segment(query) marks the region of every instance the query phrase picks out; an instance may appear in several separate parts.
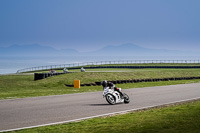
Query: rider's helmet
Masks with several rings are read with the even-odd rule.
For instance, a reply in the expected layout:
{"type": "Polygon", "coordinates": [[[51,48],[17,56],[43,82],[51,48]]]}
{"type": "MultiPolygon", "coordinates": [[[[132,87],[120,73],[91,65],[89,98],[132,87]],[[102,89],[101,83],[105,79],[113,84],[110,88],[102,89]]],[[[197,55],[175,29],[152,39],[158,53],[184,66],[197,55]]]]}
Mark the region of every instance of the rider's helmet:
{"type": "Polygon", "coordinates": [[[103,88],[104,87],[107,87],[107,81],[105,79],[102,83],[103,88]]]}

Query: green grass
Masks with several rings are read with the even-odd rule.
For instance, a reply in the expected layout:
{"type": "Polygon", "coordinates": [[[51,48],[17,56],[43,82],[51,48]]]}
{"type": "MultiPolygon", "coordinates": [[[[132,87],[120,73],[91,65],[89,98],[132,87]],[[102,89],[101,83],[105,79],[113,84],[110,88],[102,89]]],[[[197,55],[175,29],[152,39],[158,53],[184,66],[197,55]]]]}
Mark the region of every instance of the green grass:
{"type": "MultiPolygon", "coordinates": [[[[180,71],[198,71],[200,70],[199,68],[187,69],[170,69],[160,68],[156,68],[158,70],[155,70],[155,68],[150,68],[139,69],[123,68],[99,68],[97,69],[86,69],[86,72],[113,72],[111,71],[115,72],[119,71],[120,72],[139,72],[146,71],[144,72],[157,71],[167,71],[172,72],[177,70],[180,71]]],[[[80,72],[80,69],[71,69],[73,70],[69,70],[69,72],[80,72]]],[[[38,71],[35,73],[49,73],[49,71],[38,71]]],[[[56,72],[63,72],[63,70],[56,70],[56,72]]]]}
{"type": "Polygon", "coordinates": [[[106,65],[104,66],[111,66],[116,65],[121,66],[125,65],[130,66],[200,66],[200,63],[139,63],[135,64],[114,64],[108,65],[110,64],[106,65]]]}
{"type": "MultiPolygon", "coordinates": [[[[160,71],[167,71],[169,72],[178,71],[176,70],[181,71],[198,71],[200,70],[199,68],[187,69],[177,69],[161,68],[148,68],[140,69],[124,68],[101,68],[97,69],[86,69],[86,72],[93,72],[91,71],[99,72],[97,71],[101,72],[106,71],[104,72],[109,71],[107,72],[111,71],[110,72],[114,71],[114,72],[118,71],[125,72],[140,72],[144,71],[147,72],[158,71],[162,72],[160,71]]],[[[80,71],[79,69],[75,69],[73,70],[69,70],[69,72],[80,72],[80,71]]],[[[55,71],[58,72],[62,72],[61,70],[57,70],[59,71],[55,71]]],[[[46,71],[41,71],[44,72],[48,72],[46,71]]]]}
{"type": "MultiPolygon", "coordinates": [[[[65,84],[73,84],[73,80],[81,80],[81,83],[90,83],[98,81],[109,80],[119,80],[138,79],[153,78],[176,77],[183,77],[200,76],[200,69],[144,69],[136,69],[131,72],[122,72],[124,73],[116,72],[91,72],[73,73],[65,74],[57,76],[50,77],[42,80],[34,81],[34,75],[0,75],[0,99],[10,99],[14,98],[33,97],[40,96],[55,95],[75,93],[102,91],[102,86],[84,86],[79,89],[75,89],[72,87],[66,87],[65,84]]],[[[179,81],[169,81],[155,82],[137,83],[121,84],[115,85],[124,89],[133,88],[143,87],[156,86],[179,84],[193,83],[200,82],[200,80],[183,80],[179,81]]]]}
{"type": "Polygon", "coordinates": [[[168,107],[152,109],[144,111],[134,112],[122,115],[118,115],[110,117],[104,117],[91,119],[78,122],[69,123],[57,125],[41,127],[29,129],[17,131],[13,131],[13,133],[28,133],[26,132],[33,133],[53,133],[57,132],[64,133],[123,133],[121,132],[128,133],[200,133],[200,101],[196,101],[192,102],[174,106],[174,105],[168,107]]]}
{"type": "Polygon", "coordinates": [[[95,65],[86,65],[89,66],[200,66],[200,63],[135,63],[133,64],[129,63],[127,64],[111,64],[97,65],[93,64],[95,65]]]}
{"type": "MultiPolygon", "coordinates": [[[[89,67],[90,66],[200,66],[200,63],[134,63],[120,64],[107,64],[99,65],[95,65],[95,63],[92,65],[85,65],[89,67]]],[[[83,66],[78,66],[81,67],[83,66]]],[[[111,63],[113,63],[112,61],[111,63]]]]}

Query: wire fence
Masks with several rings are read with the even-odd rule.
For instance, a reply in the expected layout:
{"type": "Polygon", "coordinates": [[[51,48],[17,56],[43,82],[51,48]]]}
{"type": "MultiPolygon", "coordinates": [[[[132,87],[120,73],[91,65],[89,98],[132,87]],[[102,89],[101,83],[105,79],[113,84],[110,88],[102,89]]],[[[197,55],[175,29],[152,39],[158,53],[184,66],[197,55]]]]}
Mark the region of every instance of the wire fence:
{"type": "Polygon", "coordinates": [[[148,64],[153,63],[151,64],[157,63],[155,64],[162,63],[175,63],[173,64],[178,63],[183,63],[181,64],[186,63],[187,64],[196,63],[200,63],[200,60],[121,60],[117,61],[103,61],[91,62],[77,63],[65,64],[53,65],[41,66],[26,68],[18,70],[17,73],[28,72],[43,70],[55,69],[64,68],[79,67],[93,65],[93,66],[98,65],[106,65],[110,64],[108,65],[117,64],[148,64]]]}

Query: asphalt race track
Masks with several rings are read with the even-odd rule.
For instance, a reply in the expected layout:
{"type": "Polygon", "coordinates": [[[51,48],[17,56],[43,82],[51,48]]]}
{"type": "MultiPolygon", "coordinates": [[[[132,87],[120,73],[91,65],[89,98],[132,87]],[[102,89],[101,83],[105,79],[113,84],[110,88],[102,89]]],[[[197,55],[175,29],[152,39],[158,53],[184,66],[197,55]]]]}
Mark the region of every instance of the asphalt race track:
{"type": "Polygon", "coordinates": [[[125,112],[138,109],[152,107],[160,105],[196,99],[200,99],[200,83],[195,83],[193,84],[187,84],[166,86],[152,87],[140,88],[121,90],[129,95],[131,101],[129,104],[125,104],[109,105],[106,101],[102,96],[102,92],[83,93],[52,96],[46,96],[40,97],[28,98],[9,100],[0,100],[0,132],[4,131],[15,130],[26,128],[56,124],[75,121],[83,119],[91,118],[116,113],[125,112]]]}

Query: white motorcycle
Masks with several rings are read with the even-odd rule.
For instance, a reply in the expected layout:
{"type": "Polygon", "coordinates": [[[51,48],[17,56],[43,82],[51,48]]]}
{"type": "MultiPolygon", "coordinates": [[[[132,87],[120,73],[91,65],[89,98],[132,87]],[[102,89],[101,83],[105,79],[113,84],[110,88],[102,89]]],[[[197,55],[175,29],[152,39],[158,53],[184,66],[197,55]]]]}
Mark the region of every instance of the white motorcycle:
{"type": "MultiPolygon", "coordinates": [[[[120,93],[114,90],[114,87],[110,88],[108,87],[104,87],[103,96],[103,97],[107,99],[106,100],[109,104],[113,105],[117,103],[129,103],[130,101],[129,96],[127,94],[123,93],[123,98],[121,98],[120,93]]],[[[121,91],[121,88],[119,88],[119,91],[121,91]]]]}

